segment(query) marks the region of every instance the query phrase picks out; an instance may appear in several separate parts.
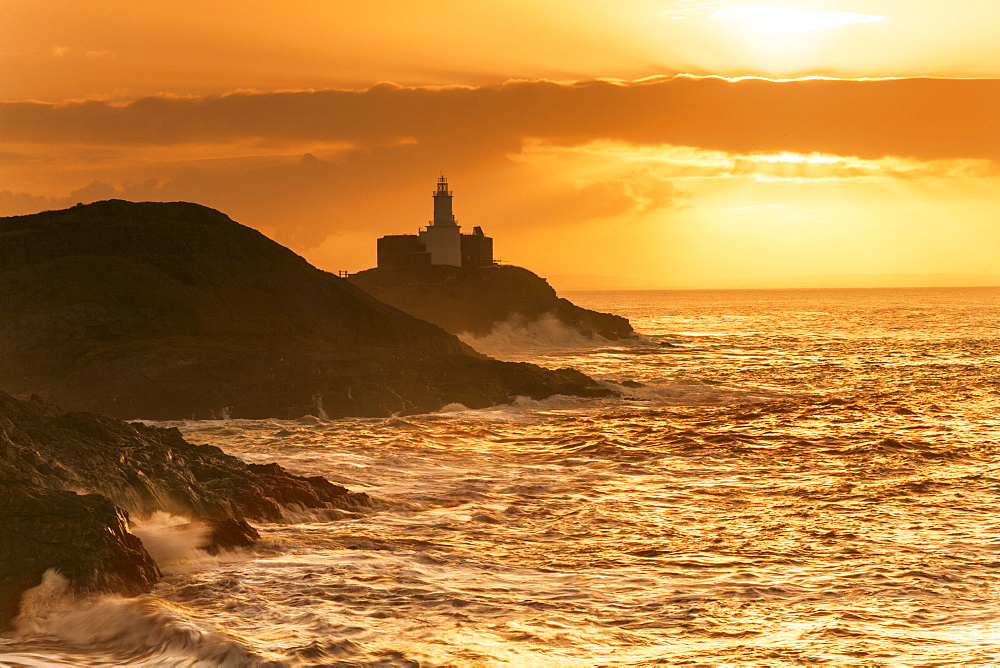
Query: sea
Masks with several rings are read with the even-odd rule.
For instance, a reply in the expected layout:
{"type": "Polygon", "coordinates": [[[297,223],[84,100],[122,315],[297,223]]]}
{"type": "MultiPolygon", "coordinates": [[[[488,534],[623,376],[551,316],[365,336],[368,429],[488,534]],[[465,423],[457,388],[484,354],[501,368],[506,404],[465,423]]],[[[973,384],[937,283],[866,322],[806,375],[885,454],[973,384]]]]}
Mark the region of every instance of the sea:
{"type": "Polygon", "coordinates": [[[175,422],[190,442],[214,444],[251,462],[278,462],[294,472],[326,477],[376,499],[367,512],[289,510],[285,523],[259,525],[263,541],[250,550],[213,557],[194,549],[205,529],[179,516],[136,517],[136,529],[166,574],[152,594],[130,599],[113,596],[72,597],[56,573],[27,595],[17,633],[0,638],[0,666],[787,666],[827,664],[869,666],[1000,666],[1000,288],[794,290],[577,292],[564,295],[580,306],[627,316],[640,336],[617,342],[581,337],[552,320],[509,322],[488,337],[466,341],[497,358],[578,369],[621,391],[616,398],[528,400],[473,411],[456,403],[436,413],[377,418],[175,422]]]}

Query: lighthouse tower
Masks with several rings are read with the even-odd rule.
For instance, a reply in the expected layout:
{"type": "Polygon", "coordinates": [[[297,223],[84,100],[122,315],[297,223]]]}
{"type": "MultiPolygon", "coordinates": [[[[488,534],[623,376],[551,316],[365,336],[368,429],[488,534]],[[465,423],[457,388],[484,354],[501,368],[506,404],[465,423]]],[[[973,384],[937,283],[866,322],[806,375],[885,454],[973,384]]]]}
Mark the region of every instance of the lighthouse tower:
{"type": "Polygon", "coordinates": [[[460,229],[453,214],[452,207],[453,194],[448,188],[447,180],[443,175],[438,178],[437,190],[433,193],[434,213],[433,219],[427,227],[419,231],[419,238],[423,242],[430,257],[430,263],[436,265],[444,264],[458,266],[462,266],[462,249],[460,229]]]}
{"type": "Polygon", "coordinates": [[[457,226],[452,210],[453,193],[448,188],[447,178],[442,175],[438,178],[437,189],[433,194],[434,204],[434,209],[433,226],[457,226]]]}
{"type": "Polygon", "coordinates": [[[472,234],[462,234],[452,211],[453,194],[448,188],[447,179],[442,175],[438,180],[436,190],[433,194],[434,208],[433,220],[417,234],[399,234],[383,236],[377,240],[377,260],[379,268],[394,269],[423,267],[431,265],[449,265],[463,267],[489,267],[495,264],[493,257],[493,238],[485,236],[481,226],[474,226],[472,234]]]}

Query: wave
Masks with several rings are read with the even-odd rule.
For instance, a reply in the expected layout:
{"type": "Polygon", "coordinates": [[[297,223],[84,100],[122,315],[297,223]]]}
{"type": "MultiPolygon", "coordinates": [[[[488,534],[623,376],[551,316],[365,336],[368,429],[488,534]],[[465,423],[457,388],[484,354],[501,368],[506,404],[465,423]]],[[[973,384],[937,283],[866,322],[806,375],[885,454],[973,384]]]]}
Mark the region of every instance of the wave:
{"type": "Polygon", "coordinates": [[[211,563],[216,559],[201,549],[208,541],[211,530],[207,525],[184,517],[159,511],[147,518],[131,517],[132,532],[139,537],[145,548],[164,574],[170,574],[183,570],[185,566],[211,563]]]}
{"type": "Polygon", "coordinates": [[[120,665],[141,663],[147,665],[239,667],[244,666],[279,665],[250,650],[240,640],[189,614],[182,607],[149,597],[129,599],[106,595],[81,596],[73,593],[67,580],[53,569],[45,573],[42,583],[24,594],[20,615],[15,622],[13,642],[0,646],[0,665],[36,665],[39,649],[44,648],[45,665],[120,665]]]}
{"type": "Polygon", "coordinates": [[[490,355],[521,354],[526,350],[539,351],[558,349],[575,349],[600,347],[615,343],[598,335],[588,336],[569,326],[551,313],[546,313],[535,319],[530,319],[520,314],[516,314],[504,322],[496,324],[488,335],[478,337],[468,333],[460,334],[460,339],[477,350],[490,355]]]}

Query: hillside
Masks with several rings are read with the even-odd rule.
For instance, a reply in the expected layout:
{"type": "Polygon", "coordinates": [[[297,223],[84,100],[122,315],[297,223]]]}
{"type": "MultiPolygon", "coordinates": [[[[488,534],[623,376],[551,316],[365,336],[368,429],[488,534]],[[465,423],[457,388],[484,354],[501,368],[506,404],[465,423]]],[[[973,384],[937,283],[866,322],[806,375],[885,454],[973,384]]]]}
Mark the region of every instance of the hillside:
{"type": "Polygon", "coordinates": [[[616,340],[633,336],[634,332],[628,320],[622,317],[581,308],[558,296],[554,289],[542,278],[528,270],[517,266],[459,267],[443,265],[398,269],[370,269],[351,276],[349,280],[380,300],[426,321],[431,322],[454,334],[469,334],[479,337],[487,335],[498,325],[516,319],[529,322],[548,315],[581,335],[616,340]]]}
{"type": "Polygon", "coordinates": [[[506,402],[518,395],[540,398],[557,393],[600,397],[608,392],[578,372],[502,362],[484,357],[437,327],[396,310],[341,279],[313,267],[291,251],[212,209],[190,203],[135,203],[113,200],[26,216],[0,218],[0,347],[4,352],[0,388],[22,397],[35,393],[70,410],[87,410],[125,418],[297,417],[305,413],[370,416],[429,411],[455,401],[474,408],[506,402]]]}

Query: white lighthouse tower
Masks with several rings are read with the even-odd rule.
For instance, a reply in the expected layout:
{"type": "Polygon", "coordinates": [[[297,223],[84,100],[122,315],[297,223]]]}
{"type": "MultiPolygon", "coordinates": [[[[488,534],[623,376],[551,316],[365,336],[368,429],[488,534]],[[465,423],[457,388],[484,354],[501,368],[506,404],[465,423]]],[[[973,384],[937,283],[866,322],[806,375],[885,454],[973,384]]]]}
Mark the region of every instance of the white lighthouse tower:
{"type": "Polygon", "coordinates": [[[452,211],[452,203],[453,193],[449,191],[447,179],[443,175],[438,178],[437,190],[433,193],[434,209],[434,218],[427,227],[419,231],[419,238],[423,242],[430,257],[430,263],[436,265],[444,265],[462,266],[462,252],[460,228],[457,224],[452,211]]]}
{"type": "Polygon", "coordinates": [[[486,236],[480,226],[474,226],[472,234],[462,234],[452,211],[453,192],[449,191],[447,179],[440,175],[436,190],[433,194],[434,208],[433,220],[417,234],[397,234],[380,237],[377,243],[377,260],[379,268],[392,269],[414,268],[435,265],[449,265],[459,267],[489,267],[495,264],[493,257],[493,239],[486,236]]]}

